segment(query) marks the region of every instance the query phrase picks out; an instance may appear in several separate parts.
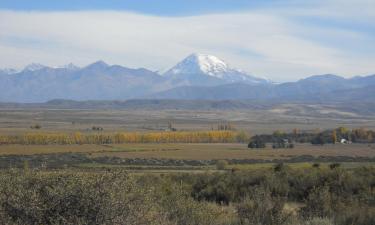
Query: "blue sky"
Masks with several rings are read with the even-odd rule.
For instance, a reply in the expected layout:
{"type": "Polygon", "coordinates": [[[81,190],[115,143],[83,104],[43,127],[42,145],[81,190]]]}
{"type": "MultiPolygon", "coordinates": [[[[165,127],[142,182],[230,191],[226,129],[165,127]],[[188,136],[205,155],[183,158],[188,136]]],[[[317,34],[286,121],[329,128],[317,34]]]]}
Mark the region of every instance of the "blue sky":
{"type": "Polygon", "coordinates": [[[131,67],[145,67],[159,71],[164,71],[192,52],[198,52],[215,55],[232,65],[256,75],[270,78],[276,81],[296,80],[310,75],[331,73],[348,76],[375,74],[375,4],[374,0],[271,0],[267,1],[253,0],[77,0],[51,1],[47,0],[0,0],[0,68],[21,68],[27,64],[36,62],[52,66],[57,66],[73,62],[80,67],[100,59],[112,64],[118,64],[131,67]]]}
{"type": "Polygon", "coordinates": [[[4,9],[23,10],[42,10],[46,11],[53,10],[125,10],[156,15],[171,16],[177,16],[197,14],[217,12],[224,12],[242,10],[249,8],[253,8],[271,4],[271,2],[275,4],[282,1],[236,0],[66,0],[62,1],[40,0],[35,0],[31,1],[27,0],[2,0],[0,3],[0,7],[4,9]]]}

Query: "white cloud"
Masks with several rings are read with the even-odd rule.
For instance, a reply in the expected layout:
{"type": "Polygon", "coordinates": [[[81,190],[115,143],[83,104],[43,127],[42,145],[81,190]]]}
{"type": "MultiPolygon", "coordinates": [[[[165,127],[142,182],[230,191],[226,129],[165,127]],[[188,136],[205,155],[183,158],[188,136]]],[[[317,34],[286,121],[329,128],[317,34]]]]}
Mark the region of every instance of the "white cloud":
{"type": "Polygon", "coordinates": [[[54,66],[72,62],[83,65],[102,59],[110,63],[134,67],[144,67],[156,70],[163,70],[173,65],[183,57],[193,52],[202,52],[216,55],[224,59],[234,66],[249,71],[256,75],[268,77],[275,80],[291,80],[301,78],[311,74],[334,73],[348,76],[375,73],[375,54],[367,49],[372,47],[373,38],[364,32],[343,28],[321,27],[317,25],[305,25],[296,19],[300,13],[307,15],[307,10],[312,15],[317,16],[316,7],[309,10],[301,8],[299,12],[288,13],[283,9],[271,9],[234,13],[213,14],[187,17],[160,17],[120,11],[29,12],[17,11],[0,11],[0,67],[20,67],[32,62],[39,62],[43,64],[54,66]]]}

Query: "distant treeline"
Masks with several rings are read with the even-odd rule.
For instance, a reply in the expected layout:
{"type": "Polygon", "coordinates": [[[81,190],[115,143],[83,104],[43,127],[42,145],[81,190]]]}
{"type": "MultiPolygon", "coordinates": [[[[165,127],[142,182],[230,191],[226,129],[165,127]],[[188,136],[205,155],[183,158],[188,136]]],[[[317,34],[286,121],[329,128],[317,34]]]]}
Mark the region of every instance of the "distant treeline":
{"type": "Polygon", "coordinates": [[[271,134],[267,134],[257,135],[252,137],[252,141],[256,141],[264,143],[277,143],[284,139],[290,142],[319,144],[343,142],[348,143],[352,142],[355,143],[375,143],[375,131],[363,128],[354,129],[350,129],[343,127],[338,128],[329,130],[322,131],[308,132],[302,132],[296,129],[293,130],[293,132],[288,133],[280,131],[276,131],[271,134]]]}
{"type": "Polygon", "coordinates": [[[59,144],[63,145],[68,144],[111,144],[134,143],[225,143],[246,142],[249,138],[245,132],[225,131],[185,131],[171,132],[155,132],[145,133],[139,132],[105,133],[84,133],[78,132],[69,134],[67,133],[44,133],[40,132],[36,133],[30,133],[18,135],[0,135],[0,144],[37,144],[41,145],[50,144],[59,144]]]}

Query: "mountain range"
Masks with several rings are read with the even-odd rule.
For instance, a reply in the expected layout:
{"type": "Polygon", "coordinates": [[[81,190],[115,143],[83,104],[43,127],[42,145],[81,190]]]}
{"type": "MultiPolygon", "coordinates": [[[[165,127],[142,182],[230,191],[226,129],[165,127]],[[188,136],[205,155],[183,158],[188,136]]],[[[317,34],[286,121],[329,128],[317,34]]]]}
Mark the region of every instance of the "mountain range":
{"type": "Polygon", "coordinates": [[[109,65],[102,61],[95,62],[85,67],[81,68],[72,64],[56,68],[49,67],[39,64],[30,64],[20,71],[13,69],[6,69],[0,70],[0,102],[45,102],[53,99],[88,100],[120,100],[140,98],[147,99],[190,99],[215,100],[238,99],[294,101],[363,101],[375,101],[375,75],[361,77],[359,76],[348,79],[335,75],[321,75],[313,76],[294,82],[277,84],[265,78],[256,77],[238,69],[233,68],[217,57],[204,54],[192,54],[161,75],[145,68],[133,69],[117,65],[109,65]]]}

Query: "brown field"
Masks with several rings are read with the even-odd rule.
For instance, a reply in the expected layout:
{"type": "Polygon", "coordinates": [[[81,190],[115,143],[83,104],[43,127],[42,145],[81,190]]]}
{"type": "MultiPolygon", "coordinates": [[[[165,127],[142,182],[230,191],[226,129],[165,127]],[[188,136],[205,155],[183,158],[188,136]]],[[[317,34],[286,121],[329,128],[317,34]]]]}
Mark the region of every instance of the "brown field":
{"type": "Polygon", "coordinates": [[[276,159],[284,159],[301,155],[324,156],[340,156],[363,157],[375,157],[375,145],[359,144],[343,145],[339,144],[335,145],[313,146],[309,144],[297,144],[294,149],[273,149],[269,147],[265,149],[257,150],[252,150],[248,149],[246,144],[119,144],[117,145],[0,145],[0,155],[23,155],[76,152],[85,153],[89,153],[91,157],[110,156],[114,156],[124,158],[138,158],[175,159],[202,160],[231,159],[263,159],[267,160],[276,159]]]}
{"type": "Polygon", "coordinates": [[[371,146],[359,144],[347,145],[336,145],[314,146],[307,144],[299,144],[293,149],[278,149],[276,150],[269,147],[265,149],[257,150],[249,150],[245,144],[162,144],[156,145],[152,144],[134,145],[128,145],[115,145],[114,147],[117,151],[93,153],[92,157],[103,156],[113,156],[127,158],[146,158],[169,159],[180,159],[203,160],[232,159],[279,159],[288,158],[301,155],[324,156],[340,156],[363,157],[375,157],[375,146],[371,146]]]}
{"type": "Polygon", "coordinates": [[[179,130],[209,130],[224,122],[229,122],[235,126],[238,130],[243,130],[253,134],[270,133],[276,130],[290,131],[295,128],[302,130],[328,129],[342,126],[354,128],[363,127],[371,129],[375,129],[375,117],[371,115],[363,115],[330,109],[330,108],[307,106],[303,106],[289,104],[285,104],[274,108],[259,110],[150,110],[126,110],[110,109],[106,110],[102,109],[91,110],[67,109],[60,110],[54,109],[14,109],[0,108],[0,134],[9,134],[29,132],[38,132],[40,130],[30,129],[31,125],[40,124],[43,132],[89,132],[93,126],[99,126],[104,128],[104,131],[112,132],[113,131],[146,131],[165,130],[170,122],[179,130]]]}
{"type": "Polygon", "coordinates": [[[23,145],[15,144],[13,145],[0,145],[0,156],[3,155],[27,155],[40,154],[63,153],[74,153],[79,152],[83,153],[96,152],[102,151],[107,148],[99,145],[23,145]]]}

